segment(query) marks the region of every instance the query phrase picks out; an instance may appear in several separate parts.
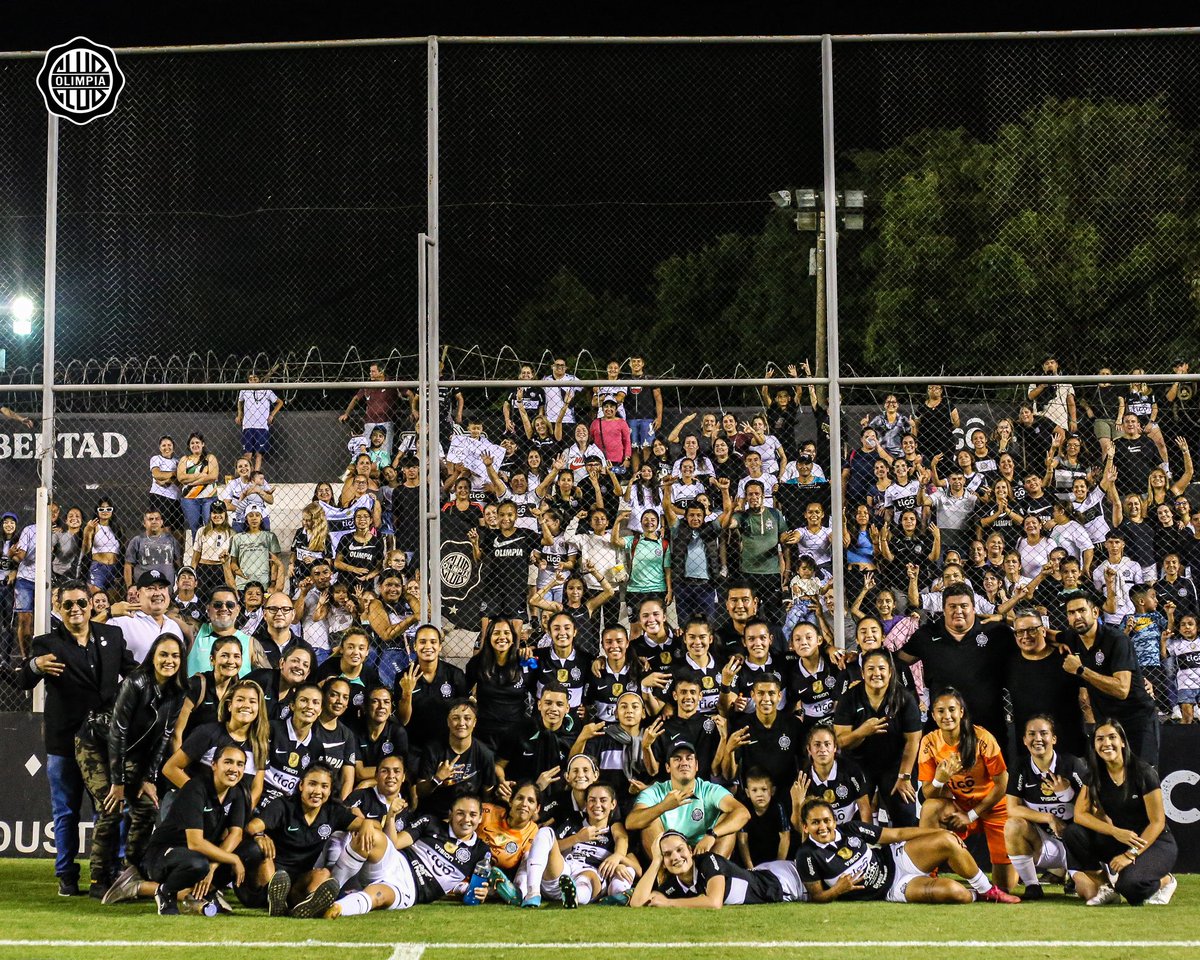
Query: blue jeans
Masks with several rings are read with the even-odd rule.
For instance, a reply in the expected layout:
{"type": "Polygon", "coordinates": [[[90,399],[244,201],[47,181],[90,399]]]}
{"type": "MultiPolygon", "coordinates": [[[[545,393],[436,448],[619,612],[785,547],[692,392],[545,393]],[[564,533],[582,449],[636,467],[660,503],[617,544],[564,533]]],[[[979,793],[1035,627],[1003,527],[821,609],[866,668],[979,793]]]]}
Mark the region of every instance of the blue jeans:
{"type": "Polygon", "coordinates": [[[653,418],[628,420],[631,436],[631,446],[635,448],[647,448],[651,446],[654,440],[655,432],[653,425],[653,418]]]}
{"type": "Polygon", "coordinates": [[[79,822],[84,790],[84,782],[75,757],[47,755],[47,774],[50,785],[56,851],[55,876],[77,881],[80,874],[80,867],[76,861],[79,850],[79,822]]]}
{"type": "Polygon", "coordinates": [[[715,588],[710,581],[691,581],[681,578],[672,583],[677,617],[681,629],[691,616],[700,615],[712,622],[716,610],[717,596],[715,588]]]}
{"type": "Polygon", "coordinates": [[[407,670],[412,660],[411,656],[407,649],[388,648],[379,652],[377,668],[380,684],[386,686],[390,689],[394,687],[398,674],[407,670]]]}
{"type": "Polygon", "coordinates": [[[180,506],[188,529],[194,533],[208,522],[210,509],[214,498],[184,498],[180,500],[180,506]]]}

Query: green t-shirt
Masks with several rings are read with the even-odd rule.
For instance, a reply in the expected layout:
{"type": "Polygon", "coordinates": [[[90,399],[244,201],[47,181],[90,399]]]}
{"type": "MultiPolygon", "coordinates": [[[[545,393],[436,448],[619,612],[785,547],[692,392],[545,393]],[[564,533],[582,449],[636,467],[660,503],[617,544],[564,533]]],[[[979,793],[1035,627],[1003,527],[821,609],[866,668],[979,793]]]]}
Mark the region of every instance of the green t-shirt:
{"type": "Polygon", "coordinates": [[[736,514],[742,541],[741,562],[741,572],[749,574],[778,574],[780,570],[778,547],[780,535],[787,531],[786,521],[778,509],[767,507],[760,513],[744,510],[736,514]]]}
{"type": "Polygon", "coordinates": [[[666,593],[665,570],[669,568],[671,561],[670,548],[666,547],[661,539],[653,539],[640,536],[634,549],[634,536],[623,537],[626,549],[630,554],[630,577],[627,587],[628,591],[643,593],[666,593]]]}
{"type": "MultiPolygon", "coordinates": [[[[720,804],[730,793],[723,786],[697,778],[694,782],[693,797],[689,802],[658,817],[665,829],[677,831],[686,837],[689,843],[694,846],[717,821],[721,815],[720,804]]],[[[652,807],[663,801],[672,788],[670,779],[654,784],[637,795],[635,806],[652,807]]]]}
{"type": "Polygon", "coordinates": [[[270,575],[270,557],[281,553],[280,544],[274,532],[261,530],[256,533],[245,532],[234,534],[231,550],[231,557],[236,560],[243,574],[235,579],[237,589],[241,591],[248,582],[256,581],[269,590],[272,579],[270,575]]]}

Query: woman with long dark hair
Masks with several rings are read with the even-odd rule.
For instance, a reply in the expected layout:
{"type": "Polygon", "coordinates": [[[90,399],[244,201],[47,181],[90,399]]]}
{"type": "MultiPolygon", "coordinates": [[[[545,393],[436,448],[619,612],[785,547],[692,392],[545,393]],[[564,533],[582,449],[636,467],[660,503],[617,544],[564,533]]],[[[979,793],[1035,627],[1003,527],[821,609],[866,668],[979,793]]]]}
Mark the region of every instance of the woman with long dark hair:
{"type": "Polygon", "coordinates": [[[1093,749],[1088,752],[1089,778],[1075,798],[1074,821],[1063,831],[1069,862],[1079,895],[1090,907],[1119,902],[1122,896],[1132,905],[1169,903],[1178,884],[1172,872],[1178,853],[1177,844],[1167,824],[1160,781],[1155,769],[1132,754],[1123,726],[1115,720],[1101,720],[1093,733],[1093,749]]]}
{"type": "Polygon", "coordinates": [[[491,620],[481,640],[481,650],[471,658],[466,667],[467,684],[477,704],[479,739],[495,751],[504,739],[505,731],[512,731],[525,719],[529,701],[526,676],[511,623],[506,620],[491,620]]]}
{"type": "Polygon", "coordinates": [[[987,841],[995,885],[1005,892],[1010,892],[1016,881],[1004,838],[1007,815],[1006,797],[1008,774],[1001,748],[991,732],[980,726],[973,725],[963,696],[957,689],[947,687],[935,695],[930,712],[937,726],[921,740],[919,755],[919,776],[925,797],[920,820],[922,827],[949,829],[963,838],[982,830],[987,841]]]}
{"type": "MultiPolygon", "coordinates": [[[[851,687],[839,701],[833,716],[834,731],[841,749],[862,768],[867,780],[867,794],[876,810],[882,807],[887,811],[890,825],[896,827],[916,826],[915,793],[912,777],[922,737],[920,712],[915,697],[900,684],[899,675],[890,653],[879,647],[864,653],[860,662],[862,682],[851,687]]],[[[879,622],[870,620],[878,630],[879,622]]]]}
{"type": "Polygon", "coordinates": [[[123,536],[120,527],[114,520],[114,502],[105,496],[97,502],[94,517],[84,526],[80,551],[82,556],[92,558],[87,581],[90,587],[105,592],[120,582],[121,562],[123,558],[123,536]]]}
{"type": "Polygon", "coordinates": [[[240,639],[235,635],[216,638],[210,651],[211,670],[196,674],[189,679],[176,726],[175,743],[176,749],[188,731],[204,724],[215,722],[219,711],[219,705],[230,688],[239,678],[243,659],[240,639]]]}

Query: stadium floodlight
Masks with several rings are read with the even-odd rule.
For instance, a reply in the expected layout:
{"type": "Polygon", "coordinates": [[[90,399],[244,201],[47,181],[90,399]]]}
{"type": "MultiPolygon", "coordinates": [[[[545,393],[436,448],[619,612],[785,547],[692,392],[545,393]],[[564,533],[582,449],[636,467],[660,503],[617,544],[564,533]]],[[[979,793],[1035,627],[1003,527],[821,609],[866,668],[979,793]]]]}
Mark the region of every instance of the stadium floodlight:
{"type": "Polygon", "coordinates": [[[845,211],[842,216],[842,226],[848,230],[864,230],[865,220],[864,212],[865,204],[865,193],[861,190],[845,190],[843,196],[843,201],[841,205],[845,211]]]}
{"type": "Polygon", "coordinates": [[[35,310],[35,304],[31,298],[22,294],[13,298],[9,305],[9,310],[12,320],[12,327],[14,335],[21,336],[29,336],[32,332],[32,320],[35,310]]]}
{"type": "Polygon", "coordinates": [[[776,207],[782,209],[790,207],[792,202],[792,193],[788,190],[772,191],[769,195],[776,207]]]}

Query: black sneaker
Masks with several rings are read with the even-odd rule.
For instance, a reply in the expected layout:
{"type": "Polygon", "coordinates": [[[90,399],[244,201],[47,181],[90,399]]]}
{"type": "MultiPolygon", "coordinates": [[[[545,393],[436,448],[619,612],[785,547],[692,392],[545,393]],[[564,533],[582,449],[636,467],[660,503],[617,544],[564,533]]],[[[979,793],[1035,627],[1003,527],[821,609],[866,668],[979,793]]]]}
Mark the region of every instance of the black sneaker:
{"type": "Polygon", "coordinates": [[[306,919],[320,917],[333,905],[337,898],[340,888],[338,882],[331,878],[322,883],[306,897],[295,905],[290,912],[290,917],[306,919]]]}
{"type": "Polygon", "coordinates": [[[155,895],[158,915],[167,916],[178,916],[180,911],[173,893],[167,893],[161,885],[155,895]]]}
{"type": "Polygon", "coordinates": [[[1024,887],[1023,899],[1027,901],[1044,899],[1044,891],[1041,884],[1031,884],[1024,887]]]}
{"type": "Polygon", "coordinates": [[[88,894],[92,899],[103,900],[109,889],[111,882],[107,879],[101,879],[99,880],[94,880],[90,883],[88,894]]]}
{"type": "Polygon", "coordinates": [[[289,913],[287,901],[291,886],[291,878],[285,871],[277,870],[272,877],[269,883],[267,892],[269,917],[285,916],[289,913]]]}
{"type": "Polygon", "coordinates": [[[72,879],[60,876],[58,879],[58,895],[61,897],[74,897],[84,895],[84,891],[81,890],[78,883],[78,879],[72,879]]]}

